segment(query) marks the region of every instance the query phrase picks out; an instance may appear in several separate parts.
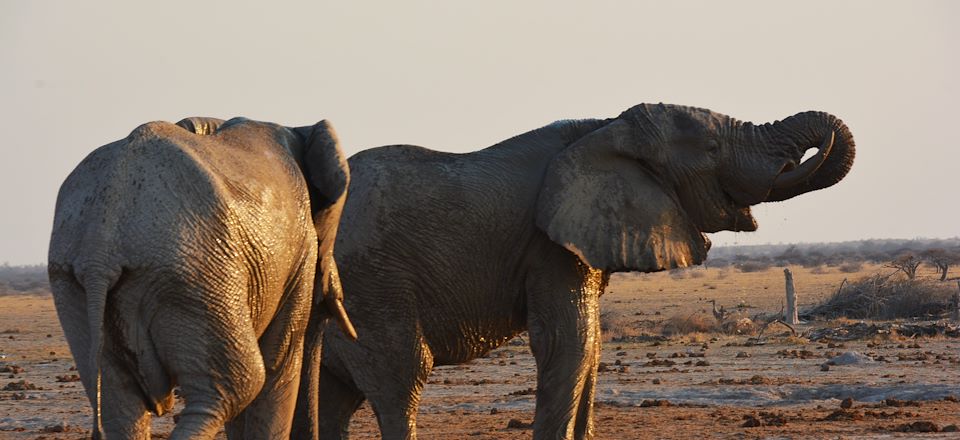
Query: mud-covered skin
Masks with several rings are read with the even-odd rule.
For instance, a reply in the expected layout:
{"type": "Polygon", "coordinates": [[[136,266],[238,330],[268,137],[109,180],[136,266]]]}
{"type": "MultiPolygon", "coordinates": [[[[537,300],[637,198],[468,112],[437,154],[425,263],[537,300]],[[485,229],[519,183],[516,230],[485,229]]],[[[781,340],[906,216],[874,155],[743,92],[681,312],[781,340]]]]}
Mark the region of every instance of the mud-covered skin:
{"type": "MultiPolygon", "coordinates": [[[[323,338],[323,360],[318,385],[323,396],[318,408],[319,438],[345,438],[350,416],[366,398],[376,413],[384,439],[414,438],[418,402],[428,374],[434,365],[466,362],[485,353],[526,329],[539,369],[534,439],[593,438],[592,404],[599,352],[599,298],[612,271],[655,271],[701,263],[709,246],[702,232],[756,229],[748,206],[766,200],[780,172],[793,169],[807,148],[819,145],[827,132],[835,131],[838,141],[822,171],[803,180],[809,191],[839,182],[853,161],[853,141],[843,122],[823,113],[802,114],[771,125],[756,126],[701,109],[664,105],[639,105],[609,120],[561,121],[470,154],[448,154],[413,146],[388,146],[361,152],[349,160],[353,177],[336,250],[349,311],[360,338],[352,344],[330,327],[323,338]]],[[[317,434],[305,429],[300,416],[295,431],[301,439],[317,434]]]]}
{"type": "MultiPolygon", "coordinates": [[[[139,126],[128,137],[95,150],[68,176],[59,193],[49,254],[49,274],[58,314],[94,412],[94,436],[150,439],[150,412],[162,414],[172,409],[172,387],[178,385],[187,403],[170,438],[213,438],[227,421],[229,438],[276,438],[288,435],[296,397],[304,334],[313,304],[318,255],[330,255],[348,180],[338,187],[316,188],[304,179],[304,174],[349,174],[327,122],[301,129],[308,137],[281,126],[237,118],[226,122],[196,117],[176,125],[157,121],[139,126]],[[332,198],[332,203],[311,211],[310,196],[332,198]],[[318,246],[318,231],[325,239],[318,246]]],[[[322,277],[337,266],[325,263],[322,277]]]]}

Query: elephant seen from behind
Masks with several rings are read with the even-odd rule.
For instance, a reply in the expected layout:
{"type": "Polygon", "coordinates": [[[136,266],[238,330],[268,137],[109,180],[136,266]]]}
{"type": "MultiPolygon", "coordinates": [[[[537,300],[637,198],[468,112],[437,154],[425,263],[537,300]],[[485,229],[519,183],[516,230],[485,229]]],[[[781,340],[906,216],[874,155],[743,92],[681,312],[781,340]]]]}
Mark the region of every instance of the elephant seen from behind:
{"type": "Polygon", "coordinates": [[[844,122],[823,112],[804,112],[771,124],[757,125],[699,108],[660,104],[632,106],[615,118],[559,121],[473,153],[449,154],[403,144],[366,150],[349,159],[352,179],[335,251],[347,297],[344,303],[360,335],[356,343],[326,323],[319,377],[302,374],[302,389],[321,389],[323,400],[308,402],[316,393],[302,393],[295,424],[299,438],[345,439],[350,417],[365,399],[373,406],[384,439],[415,439],[417,405],[432,367],[466,362],[481,356],[526,329],[537,366],[537,382],[534,439],[593,438],[592,405],[600,351],[599,300],[611,273],[623,271],[658,271],[702,263],[710,246],[704,232],[756,230],[749,206],[782,200],[833,185],[845,177],[854,159],[854,139],[844,122]],[[819,146],[819,153],[802,162],[805,151],[819,146]]]}
{"type": "Polygon", "coordinates": [[[94,438],[150,439],[150,413],[161,415],[173,409],[173,387],[178,386],[186,403],[170,439],[213,438],[226,422],[228,438],[280,438],[288,436],[297,394],[307,319],[323,321],[329,309],[348,334],[352,331],[342,305],[342,293],[332,249],[351,174],[332,128],[325,120],[311,127],[290,128],[238,118],[225,121],[208,118],[189,118],[178,123],[152,122],[138,127],[128,137],[97,149],[78,165],[59,190],[49,254],[49,275],[57,311],[94,414],[94,438]]]}

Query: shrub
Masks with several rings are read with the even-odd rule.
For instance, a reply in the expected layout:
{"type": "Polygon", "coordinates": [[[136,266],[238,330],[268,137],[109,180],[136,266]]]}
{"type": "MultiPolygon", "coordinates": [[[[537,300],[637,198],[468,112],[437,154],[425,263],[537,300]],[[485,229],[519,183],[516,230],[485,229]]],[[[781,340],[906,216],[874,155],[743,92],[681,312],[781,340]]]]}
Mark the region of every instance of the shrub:
{"type": "Polygon", "coordinates": [[[768,270],[771,266],[769,262],[755,261],[746,261],[741,263],[736,266],[742,273],[760,272],[768,270]]]}
{"type": "Polygon", "coordinates": [[[667,336],[672,336],[683,335],[693,333],[702,333],[715,332],[719,330],[717,322],[715,318],[704,313],[697,312],[689,315],[675,315],[667,319],[664,323],[661,332],[667,336]]]}
{"type": "Polygon", "coordinates": [[[838,268],[838,270],[843,273],[855,273],[860,272],[863,268],[863,264],[860,262],[847,262],[842,264],[838,268]]]}
{"type": "Polygon", "coordinates": [[[631,321],[621,313],[610,310],[601,312],[600,317],[601,338],[604,342],[608,342],[612,340],[622,339],[625,337],[636,336],[640,334],[640,330],[636,328],[635,323],[631,321]]]}
{"type": "Polygon", "coordinates": [[[841,317],[857,319],[888,319],[922,317],[936,317],[950,312],[955,287],[949,286],[932,280],[916,279],[889,276],[873,275],[843,286],[824,302],[818,305],[804,315],[831,319],[841,317]]]}
{"type": "Polygon", "coordinates": [[[829,272],[823,265],[817,265],[810,270],[810,273],[819,275],[821,274],[825,274],[829,272]]]}

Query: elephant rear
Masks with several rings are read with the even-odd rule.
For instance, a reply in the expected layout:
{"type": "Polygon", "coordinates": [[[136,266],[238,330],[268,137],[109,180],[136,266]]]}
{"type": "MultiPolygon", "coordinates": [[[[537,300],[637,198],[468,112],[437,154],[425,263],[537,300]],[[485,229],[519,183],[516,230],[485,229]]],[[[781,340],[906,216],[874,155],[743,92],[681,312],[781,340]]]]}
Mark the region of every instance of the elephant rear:
{"type": "Polygon", "coordinates": [[[201,136],[164,121],[141,125],[126,138],[94,150],[68,177],[59,192],[49,253],[49,273],[58,313],[94,411],[94,433],[103,431],[99,421],[127,420],[120,429],[107,425],[105,430],[128,438],[150,432],[147,410],[161,415],[172,407],[172,384],[178,381],[189,403],[213,405],[182,418],[175,433],[203,437],[218,430],[254,400],[277,362],[263,359],[257,339],[267,333],[278,339],[274,353],[300,349],[296,341],[310,306],[317,247],[307,188],[296,161],[280,140],[298,141],[286,127],[239,121],[221,136],[201,136]],[[207,393],[213,399],[206,403],[202,397],[207,393]]]}

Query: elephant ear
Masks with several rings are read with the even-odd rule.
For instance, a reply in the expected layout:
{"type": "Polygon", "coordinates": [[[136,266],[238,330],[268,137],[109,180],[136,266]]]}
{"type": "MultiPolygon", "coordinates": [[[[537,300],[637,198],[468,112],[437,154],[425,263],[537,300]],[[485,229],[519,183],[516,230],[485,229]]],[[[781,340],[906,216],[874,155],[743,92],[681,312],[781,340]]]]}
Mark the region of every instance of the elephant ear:
{"type": "Polygon", "coordinates": [[[702,263],[710,243],[691,222],[679,204],[671,189],[665,187],[637,154],[644,149],[651,155],[651,143],[636,138],[634,129],[625,121],[618,119],[588,134],[559,153],[550,163],[537,202],[536,223],[551,239],[576,255],[589,266],[607,271],[656,271],[702,263]]]}
{"type": "Polygon", "coordinates": [[[314,213],[327,208],[336,203],[345,193],[349,184],[350,176],[346,158],[340,147],[338,138],[331,124],[324,119],[311,127],[301,127],[293,130],[304,140],[304,147],[302,155],[302,164],[304,175],[310,187],[311,205],[314,213]]]}

